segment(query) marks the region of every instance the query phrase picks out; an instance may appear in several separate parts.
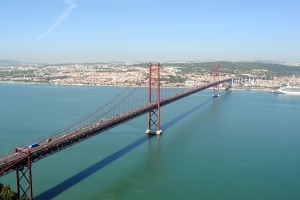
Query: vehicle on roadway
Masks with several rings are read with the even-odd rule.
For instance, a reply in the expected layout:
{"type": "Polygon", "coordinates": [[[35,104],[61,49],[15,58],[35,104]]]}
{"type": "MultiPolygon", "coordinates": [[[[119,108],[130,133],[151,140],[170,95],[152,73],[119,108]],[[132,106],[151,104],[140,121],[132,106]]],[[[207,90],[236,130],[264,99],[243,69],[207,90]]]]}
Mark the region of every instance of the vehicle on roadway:
{"type": "Polygon", "coordinates": [[[38,143],[34,143],[28,146],[29,149],[39,146],[39,144],[38,143]]]}

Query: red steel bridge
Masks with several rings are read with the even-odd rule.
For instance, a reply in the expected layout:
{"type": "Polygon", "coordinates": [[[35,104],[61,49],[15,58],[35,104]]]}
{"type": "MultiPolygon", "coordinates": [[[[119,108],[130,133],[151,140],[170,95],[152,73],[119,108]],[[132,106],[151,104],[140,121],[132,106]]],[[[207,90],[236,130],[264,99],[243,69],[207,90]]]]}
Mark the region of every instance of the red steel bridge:
{"type": "Polygon", "coordinates": [[[16,172],[16,185],[18,196],[24,196],[28,199],[33,199],[32,182],[32,172],[31,167],[33,163],[67,148],[80,142],[104,132],[112,128],[122,124],[142,115],[148,114],[148,127],[146,131],[147,134],[161,134],[160,123],[160,108],[173,102],[208,88],[212,88],[212,97],[218,97],[220,93],[220,84],[230,87],[233,81],[232,77],[221,80],[219,79],[220,69],[220,65],[215,63],[214,67],[213,76],[214,80],[207,84],[179,91],[176,90],[160,88],[160,73],[161,68],[160,64],[149,64],[148,86],[146,93],[144,87],[131,87],[125,88],[113,99],[103,106],[79,120],[57,131],[46,138],[41,139],[37,139],[28,144],[25,144],[15,148],[13,152],[0,158],[0,177],[12,172],[16,172]],[[133,103],[132,97],[136,101],[140,103],[133,103]]]}

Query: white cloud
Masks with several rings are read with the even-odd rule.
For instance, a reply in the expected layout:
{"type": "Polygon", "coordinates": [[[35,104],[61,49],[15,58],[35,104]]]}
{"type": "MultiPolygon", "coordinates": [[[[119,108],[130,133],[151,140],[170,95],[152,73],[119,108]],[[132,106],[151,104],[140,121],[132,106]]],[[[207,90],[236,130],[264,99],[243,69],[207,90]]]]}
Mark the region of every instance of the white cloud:
{"type": "Polygon", "coordinates": [[[78,5],[74,3],[70,0],[64,0],[64,3],[68,4],[68,7],[60,14],[56,20],[49,29],[42,34],[33,41],[30,45],[30,47],[31,47],[35,46],[38,42],[47,36],[47,35],[58,27],[72,12],[76,7],[78,5]]]}

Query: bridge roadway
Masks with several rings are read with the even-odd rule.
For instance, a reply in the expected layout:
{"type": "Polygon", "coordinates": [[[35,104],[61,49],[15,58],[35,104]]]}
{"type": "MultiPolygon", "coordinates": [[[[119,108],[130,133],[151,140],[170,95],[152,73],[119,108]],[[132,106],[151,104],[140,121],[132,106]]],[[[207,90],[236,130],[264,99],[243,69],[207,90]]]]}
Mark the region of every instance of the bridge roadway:
{"type": "MultiPolygon", "coordinates": [[[[104,120],[100,122],[92,124],[77,130],[58,137],[52,138],[50,142],[46,140],[40,142],[38,146],[30,149],[30,158],[31,162],[35,162],[48,156],[89,138],[104,132],[105,131],[126,122],[142,115],[148,112],[157,108],[157,103],[153,103],[143,106],[139,107],[128,112],[120,114],[112,118],[104,120]]],[[[24,148],[26,149],[21,149],[16,153],[8,155],[4,157],[0,158],[0,177],[17,169],[27,166],[28,153],[27,155],[28,148],[24,148]]],[[[165,99],[161,100],[161,106],[164,106],[178,100],[190,95],[206,89],[213,86],[226,82],[232,81],[232,78],[226,79],[210,83],[206,85],[197,87],[193,89],[171,96],[165,99]]]]}

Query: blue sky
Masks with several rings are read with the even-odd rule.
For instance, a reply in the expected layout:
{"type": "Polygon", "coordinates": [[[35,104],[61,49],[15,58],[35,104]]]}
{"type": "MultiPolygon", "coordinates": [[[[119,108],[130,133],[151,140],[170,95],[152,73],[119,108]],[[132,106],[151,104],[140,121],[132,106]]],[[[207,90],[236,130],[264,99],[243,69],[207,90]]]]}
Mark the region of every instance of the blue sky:
{"type": "Polygon", "coordinates": [[[7,59],[34,62],[54,63],[69,62],[151,61],[189,61],[212,60],[269,60],[295,62],[300,62],[300,0],[294,0],[168,0],[0,0],[0,59],[7,59]]]}

